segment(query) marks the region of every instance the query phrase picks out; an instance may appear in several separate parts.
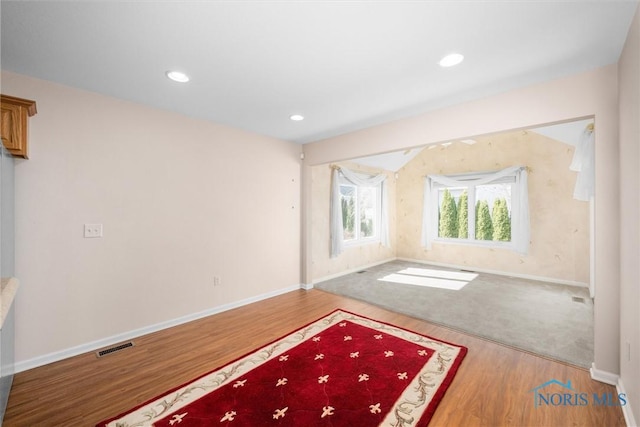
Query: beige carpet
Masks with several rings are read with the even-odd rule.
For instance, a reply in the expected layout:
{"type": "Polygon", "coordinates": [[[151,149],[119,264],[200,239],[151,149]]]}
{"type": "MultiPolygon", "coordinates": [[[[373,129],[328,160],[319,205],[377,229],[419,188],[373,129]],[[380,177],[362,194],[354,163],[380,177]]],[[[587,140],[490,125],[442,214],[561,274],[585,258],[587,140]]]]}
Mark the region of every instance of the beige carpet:
{"type": "Polygon", "coordinates": [[[593,303],[586,288],[480,273],[473,277],[474,273],[460,271],[401,261],[394,261],[338,278],[315,284],[315,288],[361,300],[395,311],[505,344],[517,348],[585,368],[590,367],[593,360],[593,303]]]}

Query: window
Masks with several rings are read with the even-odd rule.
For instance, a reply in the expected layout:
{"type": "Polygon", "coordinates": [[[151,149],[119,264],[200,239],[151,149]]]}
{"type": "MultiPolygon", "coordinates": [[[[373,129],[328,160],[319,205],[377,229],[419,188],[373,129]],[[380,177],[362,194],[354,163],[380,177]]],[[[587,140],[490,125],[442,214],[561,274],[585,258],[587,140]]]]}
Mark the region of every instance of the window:
{"type": "Polygon", "coordinates": [[[372,176],[362,175],[342,167],[332,166],[330,213],[330,258],[335,258],[343,252],[344,246],[359,243],[378,242],[385,247],[390,247],[388,217],[388,194],[385,172],[372,176]]]}
{"type": "Polygon", "coordinates": [[[342,214],[343,236],[344,243],[352,243],[365,242],[379,240],[379,228],[381,212],[380,184],[373,186],[358,186],[341,179],[340,188],[340,198],[342,214]]]}
{"type": "Polygon", "coordinates": [[[515,167],[493,173],[480,173],[452,176],[443,176],[433,175],[428,177],[425,190],[424,225],[427,234],[423,241],[428,249],[431,240],[440,242],[461,243],[517,249],[520,252],[526,253],[529,241],[526,169],[515,167]]]}
{"type": "Polygon", "coordinates": [[[472,241],[484,241],[511,242],[511,191],[515,180],[512,176],[507,182],[494,183],[490,184],[451,187],[440,184],[435,184],[438,191],[438,239],[460,239],[472,241]],[[468,207],[470,199],[475,201],[475,209],[470,215],[468,207]]]}

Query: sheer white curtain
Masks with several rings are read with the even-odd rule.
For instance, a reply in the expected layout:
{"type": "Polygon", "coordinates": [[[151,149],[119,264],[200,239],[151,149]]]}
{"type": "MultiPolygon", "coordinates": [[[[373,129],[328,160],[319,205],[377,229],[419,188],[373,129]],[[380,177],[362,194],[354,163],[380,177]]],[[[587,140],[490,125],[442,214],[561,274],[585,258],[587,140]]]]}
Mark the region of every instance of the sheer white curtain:
{"type": "MultiPolygon", "coordinates": [[[[434,184],[440,184],[450,187],[467,187],[488,184],[509,176],[515,176],[516,183],[512,195],[512,212],[516,213],[517,217],[512,217],[512,241],[517,252],[524,254],[528,252],[530,233],[527,171],[525,167],[519,166],[513,166],[476,179],[458,179],[442,175],[430,175],[425,178],[423,205],[423,223],[421,243],[427,249],[431,249],[433,240],[437,235],[437,223],[434,219],[438,212],[438,191],[434,184]]],[[[473,192],[469,192],[468,206],[475,206],[475,200],[473,200],[473,192]]]]}
{"type": "Polygon", "coordinates": [[[380,235],[381,243],[385,246],[389,246],[388,201],[388,191],[386,178],[386,174],[380,174],[373,176],[365,176],[354,172],[346,168],[334,166],[332,173],[330,213],[330,254],[331,258],[337,257],[343,250],[343,236],[342,209],[340,197],[340,175],[349,182],[358,186],[374,186],[381,185],[381,204],[380,235]]]}
{"type": "Polygon", "coordinates": [[[337,257],[343,250],[343,233],[342,210],[340,195],[340,170],[335,166],[332,171],[330,210],[330,254],[331,258],[337,257]]]}
{"type": "Polygon", "coordinates": [[[594,135],[593,128],[588,127],[583,132],[576,146],[572,162],[570,166],[570,170],[578,172],[577,180],[574,189],[574,193],[573,197],[578,200],[587,201],[594,195],[595,179],[595,166],[594,135]]]}
{"type": "Polygon", "coordinates": [[[432,241],[437,235],[437,230],[434,226],[435,222],[432,215],[437,215],[438,209],[438,192],[434,188],[434,181],[430,176],[426,176],[425,179],[423,195],[422,230],[421,242],[422,246],[429,250],[432,250],[432,241]]]}
{"type": "Polygon", "coordinates": [[[526,168],[522,168],[515,173],[516,184],[514,187],[512,195],[512,203],[518,207],[511,219],[514,226],[512,230],[512,241],[517,252],[524,255],[528,254],[530,239],[530,222],[528,196],[528,176],[526,168]]]}

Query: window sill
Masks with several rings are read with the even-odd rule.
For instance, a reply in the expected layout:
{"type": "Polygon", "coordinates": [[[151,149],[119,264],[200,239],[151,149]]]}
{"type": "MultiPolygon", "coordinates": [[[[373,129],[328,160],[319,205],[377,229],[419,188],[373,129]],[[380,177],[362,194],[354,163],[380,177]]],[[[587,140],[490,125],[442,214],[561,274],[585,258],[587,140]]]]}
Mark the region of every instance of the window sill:
{"type": "Polygon", "coordinates": [[[513,242],[490,241],[486,240],[469,240],[455,239],[437,238],[432,241],[435,243],[449,245],[453,245],[470,246],[483,248],[496,249],[510,250],[515,251],[515,247],[513,242]]]}

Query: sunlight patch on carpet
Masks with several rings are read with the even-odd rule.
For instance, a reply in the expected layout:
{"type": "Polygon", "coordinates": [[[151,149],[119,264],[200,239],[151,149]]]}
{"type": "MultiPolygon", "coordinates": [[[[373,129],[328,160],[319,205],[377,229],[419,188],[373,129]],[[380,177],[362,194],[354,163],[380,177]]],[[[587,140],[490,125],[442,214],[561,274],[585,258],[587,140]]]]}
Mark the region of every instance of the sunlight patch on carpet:
{"type": "Polygon", "coordinates": [[[476,273],[453,271],[438,270],[423,268],[408,268],[388,275],[377,280],[388,282],[412,285],[452,290],[459,290],[477,277],[476,273]]]}

